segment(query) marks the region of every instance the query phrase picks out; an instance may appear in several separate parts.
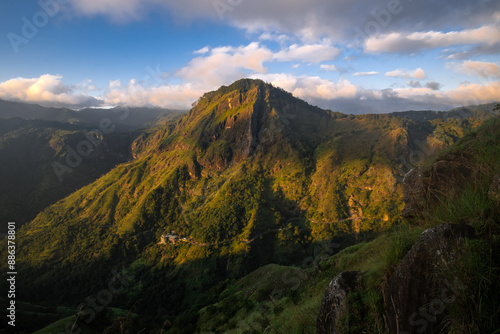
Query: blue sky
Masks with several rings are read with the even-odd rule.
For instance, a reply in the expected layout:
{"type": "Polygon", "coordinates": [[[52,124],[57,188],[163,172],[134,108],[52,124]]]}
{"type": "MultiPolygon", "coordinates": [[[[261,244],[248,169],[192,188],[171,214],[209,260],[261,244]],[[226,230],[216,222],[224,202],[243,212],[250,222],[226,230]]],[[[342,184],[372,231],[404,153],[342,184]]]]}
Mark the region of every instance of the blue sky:
{"type": "Polygon", "coordinates": [[[500,101],[500,2],[493,0],[457,1],[365,0],[183,0],[52,0],[24,1],[0,3],[0,99],[74,108],[125,105],[186,109],[202,94],[243,77],[259,78],[283,88],[296,96],[319,106],[348,113],[387,112],[412,109],[446,109],[457,106],[500,101]]]}

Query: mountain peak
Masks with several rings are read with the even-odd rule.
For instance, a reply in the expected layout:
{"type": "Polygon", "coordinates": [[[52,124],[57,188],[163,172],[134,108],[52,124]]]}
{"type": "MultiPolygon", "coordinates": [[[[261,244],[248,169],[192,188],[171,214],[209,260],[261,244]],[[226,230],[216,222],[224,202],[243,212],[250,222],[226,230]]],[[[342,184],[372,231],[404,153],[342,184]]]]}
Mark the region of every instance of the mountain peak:
{"type": "Polygon", "coordinates": [[[228,86],[222,86],[214,91],[205,93],[199,100],[208,99],[212,99],[217,96],[226,94],[232,92],[237,91],[243,94],[256,87],[265,87],[265,86],[269,87],[274,88],[272,85],[268,84],[263,81],[259,79],[254,79],[245,78],[238,80],[228,86]]]}
{"type": "Polygon", "coordinates": [[[194,139],[203,150],[215,144],[228,146],[230,151],[234,153],[236,157],[245,158],[257,152],[267,152],[270,146],[277,142],[299,143],[321,131],[320,127],[332,119],[332,115],[328,112],[294,97],[289,93],[261,80],[241,79],[228,86],[222,86],[218,90],[207,93],[196,103],[187,116],[178,126],[181,136],[194,139]]]}

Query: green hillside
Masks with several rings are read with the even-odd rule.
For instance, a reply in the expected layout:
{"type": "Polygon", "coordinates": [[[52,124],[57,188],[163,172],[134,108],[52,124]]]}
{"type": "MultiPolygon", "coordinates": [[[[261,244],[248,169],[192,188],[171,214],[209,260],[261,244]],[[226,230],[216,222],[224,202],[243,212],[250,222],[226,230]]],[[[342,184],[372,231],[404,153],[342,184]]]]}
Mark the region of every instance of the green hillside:
{"type": "MultiPolygon", "coordinates": [[[[500,305],[499,285],[500,263],[499,257],[500,209],[498,198],[498,187],[496,202],[490,191],[493,179],[500,175],[500,119],[496,118],[468,134],[455,145],[440,154],[436,160],[457,162],[458,157],[467,156],[466,164],[473,172],[474,176],[459,187],[448,184],[446,191],[441,190],[437,197],[429,200],[419,216],[402,223],[374,236],[365,238],[331,256],[323,252],[328,246],[319,247],[315,261],[318,265],[310,265],[311,261],[302,263],[301,268],[270,265],[261,268],[228,286],[219,296],[216,302],[200,310],[196,328],[204,333],[253,333],[315,333],[319,307],[325,291],[332,278],[344,271],[358,271],[362,273],[363,280],[359,290],[348,295],[348,316],[342,319],[340,326],[342,333],[387,333],[384,321],[383,286],[395,268],[426,229],[437,226],[445,222],[452,224],[467,224],[476,230],[475,239],[468,240],[453,262],[448,263],[444,269],[454,285],[460,287],[460,294],[444,304],[444,311],[449,314],[443,326],[447,328],[446,333],[497,333],[500,328],[498,313],[500,305]]],[[[423,330],[422,322],[415,322],[416,330],[423,330]]],[[[340,250],[342,244],[331,244],[340,250]]]]}

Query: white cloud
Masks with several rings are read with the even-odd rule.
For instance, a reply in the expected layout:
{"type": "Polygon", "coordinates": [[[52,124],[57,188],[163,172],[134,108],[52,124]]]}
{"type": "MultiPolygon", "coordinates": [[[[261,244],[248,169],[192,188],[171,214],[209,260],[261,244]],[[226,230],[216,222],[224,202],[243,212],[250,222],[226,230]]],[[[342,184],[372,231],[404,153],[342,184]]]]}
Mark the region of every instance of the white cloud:
{"type": "Polygon", "coordinates": [[[109,86],[110,88],[114,88],[121,87],[122,85],[120,80],[112,80],[111,82],[110,80],[109,86]]]}
{"type": "Polygon", "coordinates": [[[222,85],[227,85],[241,78],[257,73],[265,74],[268,70],[264,63],[273,61],[273,52],[256,42],[240,47],[224,46],[214,48],[210,50],[202,49],[203,53],[198,49],[200,55],[189,62],[174,75],[180,80],[179,84],[150,87],[143,86],[135,80],[131,80],[126,86],[119,81],[111,81],[107,92],[105,96],[107,104],[117,104],[137,106],[158,106],[168,108],[186,109],[204,93],[218,88],[222,85]]]}
{"type": "Polygon", "coordinates": [[[444,32],[438,31],[416,32],[407,34],[396,32],[383,35],[370,37],[365,41],[364,50],[369,53],[394,52],[410,53],[428,49],[433,49],[442,47],[446,47],[458,45],[474,45],[478,44],[485,45],[491,45],[500,42],[500,27],[493,25],[488,25],[473,29],[467,29],[460,31],[456,31],[444,32]]]}
{"type": "Polygon", "coordinates": [[[475,61],[465,61],[459,65],[455,65],[454,67],[456,71],[462,72],[468,75],[479,76],[483,78],[493,78],[500,79],[500,67],[496,63],[475,61]]]}
{"type": "Polygon", "coordinates": [[[485,84],[462,84],[458,88],[444,92],[437,90],[433,87],[402,88],[394,89],[389,88],[380,90],[367,90],[359,87],[355,98],[340,98],[327,101],[316,101],[321,106],[349,113],[383,113],[396,111],[413,110],[447,110],[456,107],[467,105],[473,105],[492,102],[498,102],[500,94],[500,82],[490,82],[485,84]]]}
{"type": "Polygon", "coordinates": [[[93,106],[97,106],[101,104],[101,100],[83,93],[76,93],[73,88],[62,83],[62,75],[54,75],[46,74],[36,78],[23,78],[19,77],[0,83],[0,98],[8,100],[36,103],[47,106],[55,106],[73,108],[77,108],[93,106]]]}
{"type": "Polygon", "coordinates": [[[300,77],[300,86],[293,90],[293,94],[299,97],[307,99],[316,98],[328,100],[328,99],[345,98],[351,98],[355,97],[357,90],[356,86],[352,84],[347,80],[339,80],[338,82],[334,82],[318,77],[300,77]]]}
{"type": "MultiPolygon", "coordinates": [[[[326,60],[331,60],[340,54],[340,49],[327,44],[320,44],[300,45],[294,44],[279,51],[274,52],[257,42],[253,42],[245,46],[234,47],[230,46],[222,46],[213,48],[202,55],[193,59],[184,67],[178,71],[175,75],[183,79],[184,82],[196,82],[200,85],[209,89],[213,89],[221,85],[230,83],[242,77],[249,76],[256,73],[263,74],[267,73],[268,69],[265,65],[274,61],[296,61],[317,63],[326,60]]],[[[329,67],[330,71],[334,68],[329,67]]]]}
{"type": "Polygon", "coordinates": [[[226,46],[212,49],[210,54],[192,59],[188,64],[177,72],[176,76],[180,77],[186,82],[197,82],[202,86],[212,89],[221,85],[231,83],[231,82],[254,73],[266,73],[268,69],[264,65],[265,62],[270,62],[273,58],[273,54],[270,50],[254,42],[246,46],[234,47],[226,46]]]}
{"type": "Polygon", "coordinates": [[[274,41],[280,43],[284,43],[289,40],[290,40],[290,37],[285,34],[281,34],[269,32],[265,32],[261,34],[258,39],[264,41],[274,41]]]}
{"type": "Polygon", "coordinates": [[[385,75],[386,76],[400,78],[411,79],[409,78],[420,79],[425,79],[426,77],[425,71],[420,68],[415,69],[417,70],[410,71],[412,70],[401,69],[397,69],[393,71],[386,72],[385,75]]]}
{"type": "Polygon", "coordinates": [[[427,87],[408,87],[406,88],[397,88],[393,89],[397,97],[402,98],[414,100],[425,100],[430,98],[434,99],[435,98],[443,98],[445,95],[439,95],[433,90],[427,87]]]}
{"type": "Polygon", "coordinates": [[[355,76],[372,76],[378,74],[379,72],[374,71],[371,71],[367,72],[356,72],[351,75],[355,76]]]}
{"type": "Polygon", "coordinates": [[[299,61],[311,63],[319,63],[325,61],[330,61],[334,59],[341,54],[341,50],[333,46],[326,44],[308,44],[299,46],[298,44],[294,44],[289,47],[276,53],[274,56],[275,59],[279,61],[299,61]]]}
{"type": "Polygon", "coordinates": [[[150,5],[156,1],[148,0],[143,1],[139,0],[72,0],[71,3],[74,11],[82,15],[90,16],[97,15],[105,15],[116,21],[127,21],[140,19],[147,10],[146,5],[150,5]]]}
{"type": "Polygon", "coordinates": [[[495,82],[488,82],[484,84],[462,84],[455,90],[447,92],[446,95],[450,100],[456,103],[471,104],[476,104],[492,102],[500,102],[500,81],[495,82]]]}
{"type": "Polygon", "coordinates": [[[210,50],[211,49],[207,46],[206,46],[202,48],[193,52],[195,54],[205,54],[209,52],[210,50]]]}
{"type": "Polygon", "coordinates": [[[188,83],[176,85],[167,85],[156,87],[145,87],[137,83],[137,81],[133,79],[125,86],[118,81],[111,81],[107,92],[105,96],[105,100],[106,104],[111,105],[140,106],[151,106],[178,109],[186,109],[206,91],[201,87],[188,83]]]}
{"type": "Polygon", "coordinates": [[[336,65],[332,64],[321,64],[320,66],[320,70],[321,69],[328,71],[338,71],[338,67],[337,69],[336,65]]]}
{"type": "Polygon", "coordinates": [[[263,80],[292,93],[296,97],[309,101],[316,99],[329,100],[340,98],[351,98],[355,96],[357,92],[357,88],[347,80],[339,80],[337,83],[330,80],[314,76],[308,76],[304,75],[300,76],[295,76],[290,74],[282,73],[278,74],[254,75],[253,78],[258,78],[263,80]]]}
{"type": "Polygon", "coordinates": [[[500,82],[488,82],[484,84],[473,84],[467,83],[459,85],[457,89],[442,92],[435,89],[432,84],[428,87],[410,88],[398,88],[393,90],[399,98],[409,99],[408,100],[425,102],[446,104],[455,106],[466,105],[479,104],[491,102],[496,102],[500,100],[500,82]]]}

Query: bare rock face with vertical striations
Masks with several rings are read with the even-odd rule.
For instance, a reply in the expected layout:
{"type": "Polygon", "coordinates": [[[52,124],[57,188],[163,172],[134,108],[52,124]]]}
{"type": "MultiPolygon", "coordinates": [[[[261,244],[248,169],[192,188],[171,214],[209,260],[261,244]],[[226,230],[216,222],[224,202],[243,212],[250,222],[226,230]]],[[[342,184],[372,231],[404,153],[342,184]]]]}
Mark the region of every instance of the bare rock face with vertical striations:
{"type": "Polygon", "coordinates": [[[339,329],[338,325],[341,318],[348,310],[346,298],[349,292],[354,291],[358,285],[360,272],[355,271],[350,271],[346,272],[342,272],[332,280],[326,290],[321,304],[320,311],[317,321],[317,334],[337,334],[344,333],[339,329]]]}
{"type": "Polygon", "coordinates": [[[428,229],[422,233],[419,239],[388,278],[383,288],[384,300],[385,320],[387,332],[393,334],[440,333],[445,330],[446,304],[456,299],[461,292],[461,286],[446,275],[447,268],[459,259],[459,250],[464,247],[464,238],[474,238],[476,232],[470,225],[444,224],[428,229]]]}
{"type": "Polygon", "coordinates": [[[424,176],[424,171],[423,167],[416,167],[409,171],[405,176],[403,180],[403,193],[405,206],[401,214],[405,217],[410,217],[418,215],[419,211],[420,213],[425,202],[425,197],[427,189],[426,179],[424,176]]]}
{"type": "Polygon", "coordinates": [[[431,168],[416,167],[406,174],[403,181],[403,189],[405,206],[402,212],[403,217],[408,218],[418,216],[424,208],[424,205],[429,205],[436,201],[437,198],[454,190],[460,189],[463,184],[475,176],[470,166],[468,158],[461,156],[451,156],[446,160],[441,160],[434,163],[431,168]]]}
{"type": "Polygon", "coordinates": [[[457,190],[461,188],[461,186],[473,176],[473,172],[470,166],[469,158],[461,156],[455,156],[451,155],[448,159],[435,162],[432,167],[430,175],[429,186],[430,190],[436,195],[438,196],[444,192],[449,191],[453,189],[457,190]]]}

